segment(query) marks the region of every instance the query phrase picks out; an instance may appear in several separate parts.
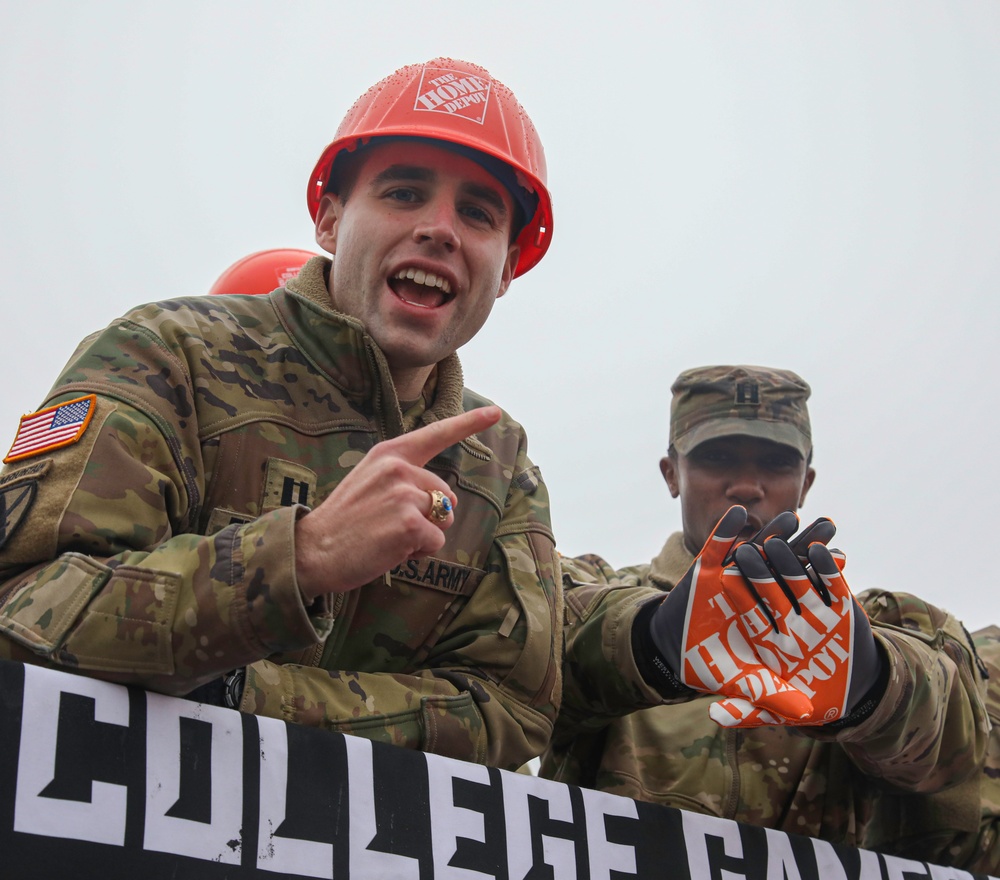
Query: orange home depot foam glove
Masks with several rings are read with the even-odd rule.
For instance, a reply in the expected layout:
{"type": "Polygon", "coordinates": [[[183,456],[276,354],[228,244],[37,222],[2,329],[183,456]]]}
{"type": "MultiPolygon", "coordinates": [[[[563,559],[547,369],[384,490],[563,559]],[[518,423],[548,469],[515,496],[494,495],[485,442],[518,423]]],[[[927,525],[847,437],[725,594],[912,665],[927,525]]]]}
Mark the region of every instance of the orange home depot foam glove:
{"type": "MultiPolygon", "coordinates": [[[[660,656],[654,659],[654,664],[665,665],[664,676],[694,690],[750,700],[756,706],[794,723],[811,715],[814,709],[808,698],[765,664],[746,639],[733,606],[723,592],[721,577],[728,554],[747,518],[745,509],[735,505],[721,518],[688,572],[657,606],[649,619],[649,630],[652,642],[660,656]]],[[[797,517],[792,514],[778,525],[786,538],[797,528],[797,517]]]]}
{"type": "Polygon", "coordinates": [[[734,563],[725,570],[722,580],[724,594],[738,614],[739,628],[764,664],[808,696],[814,706],[808,717],[796,722],[769,712],[759,701],[754,705],[744,699],[722,700],[710,707],[710,716],[725,727],[753,727],[769,724],[823,725],[842,721],[856,723],[872,711],[882,692],[872,693],[881,679],[882,663],[866,614],[854,598],[842,574],[843,557],[837,558],[823,543],[811,542],[806,551],[806,566],[798,557],[794,546],[779,537],[771,537],[761,547],[745,543],[734,551],[734,563]]]}

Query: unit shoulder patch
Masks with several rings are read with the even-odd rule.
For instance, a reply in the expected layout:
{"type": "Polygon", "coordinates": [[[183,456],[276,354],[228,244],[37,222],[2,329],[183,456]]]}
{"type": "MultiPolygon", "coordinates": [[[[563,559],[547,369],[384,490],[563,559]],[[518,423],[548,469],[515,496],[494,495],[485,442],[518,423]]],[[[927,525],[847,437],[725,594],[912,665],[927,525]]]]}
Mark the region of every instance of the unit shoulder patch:
{"type": "Polygon", "coordinates": [[[52,464],[52,460],[44,460],[33,464],[3,473],[0,477],[0,548],[4,547],[20,525],[34,502],[39,481],[49,470],[52,464]]]}

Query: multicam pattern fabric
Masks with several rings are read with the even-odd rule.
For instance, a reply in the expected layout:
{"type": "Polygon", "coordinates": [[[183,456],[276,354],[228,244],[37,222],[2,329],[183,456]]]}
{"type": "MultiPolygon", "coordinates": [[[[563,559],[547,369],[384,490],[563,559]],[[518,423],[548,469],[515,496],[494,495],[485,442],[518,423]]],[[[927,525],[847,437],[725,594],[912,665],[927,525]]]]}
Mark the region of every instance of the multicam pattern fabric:
{"type": "Polygon", "coordinates": [[[1000,626],[990,625],[971,634],[979,656],[989,676],[987,691],[987,707],[992,727],[980,782],[980,819],[978,833],[958,835],[948,849],[948,854],[954,864],[961,865],[973,871],[995,874],[1000,872],[1000,626]]]}
{"type": "Polygon", "coordinates": [[[543,750],[558,707],[561,599],[546,488],[526,454],[524,430],[506,415],[495,427],[450,448],[427,464],[454,490],[459,504],[444,547],[436,556],[403,565],[365,587],[304,607],[294,578],[295,520],[328,496],[377,441],[403,433],[405,422],[427,423],[488,402],[465,389],[455,356],[439,363],[430,402],[402,415],[383,355],[358,322],[331,311],[324,274],[328,262],[317,257],[285,288],[263,297],[218,296],[175,300],[141,307],[82,343],[50,395],[49,404],[94,392],[98,409],[79,443],[4,470],[0,485],[21,492],[21,515],[0,551],[0,657],[47,664],[180,695],[237,667],[248,666],[242,710],[512,769],[543,750]]]}
{"type": "Polygon", "coordinates": [[[808,459],[812,446],[811,429],[807,403],[811,390],[809,384],[792,371],[749,365],[720,365],[694,368],[682,372],[672,384],[669,444],[683,454],[688,454],[702,442],[724,436],[747,435],[791,446],[808,459]]]}
{"type": "Polygon", "coordinates": [[[630,647],[630,621],[641,604],[672,588],[693,561],[680,534],[674,534],[652,564],[616,571],[596,555],[563,560],[567,618],[564,702],[551,747],[543,759],[541,775],[646,801],[937,863],[974,865],[970,849],[980,825],[980,768],[990,729],[983,702],[985,685],[970,641],[956,619],[912,596],[872,590],[858,596],[891,665],[887,692],[876,711],[858,726],[831,733],[820,728],[763,727],[749,730],[723,729],[709,719],[708,708],[714,697],[705,695],[628,714],[629,702],[646,695],[641,684],[624,675],[599,677],[610,656],[620,668],[630,647]]]}

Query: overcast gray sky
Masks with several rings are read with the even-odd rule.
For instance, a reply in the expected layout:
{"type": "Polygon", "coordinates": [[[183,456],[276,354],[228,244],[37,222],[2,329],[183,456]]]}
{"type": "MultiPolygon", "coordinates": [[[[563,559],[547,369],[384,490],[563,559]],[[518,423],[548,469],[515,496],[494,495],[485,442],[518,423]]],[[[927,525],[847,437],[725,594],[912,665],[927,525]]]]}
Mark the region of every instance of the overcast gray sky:
{"type": "Polygon", "coordinates": [[[759,363],[795,369],[811,383],[818,478],[802,517],[832,516],[852,589],[876,586],[912,591],[953,611],[973,628],[1000,620],[1000,595],[995,578],[1000,305],[1000,2],[993,0],[807,3],[728,2],[419,4],[396,2],[0,2],[0,254],[8,328],[0,352],[0,433],[12,440],[19,416],[36,409],[79,339],[142,301],[206,292],[221,270],[248,252],[274,246],[315,248],[304,196],[308,174],[352,101],[370,85],[399,66],[448,55],[479,62],[513,89],[536,123],[546,148],[555,215],[553,244],[542,264],[514,283],[485,328],[462,352],[468,385],[494,399],[528,427],[530,452],[549,484],[559,548],[565,553],[600,552],[617,566],[649,560],[681,520],[656,467],[665,449],[670,383],[681,369],[708,363],[759,363]]]}

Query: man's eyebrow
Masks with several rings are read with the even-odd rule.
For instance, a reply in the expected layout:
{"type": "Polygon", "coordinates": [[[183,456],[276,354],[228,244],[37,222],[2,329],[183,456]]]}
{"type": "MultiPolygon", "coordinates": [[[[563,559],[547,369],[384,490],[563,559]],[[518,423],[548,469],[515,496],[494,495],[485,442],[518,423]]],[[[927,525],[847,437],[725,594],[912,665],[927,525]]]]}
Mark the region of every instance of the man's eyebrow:
{"type": "Polygon", "coordinates": [[[436,176],[432,170],[423,166],[416,166],[397,164],[389,166],[378,173],[373,179],[373,184],[377,185],[389,182],[414,180],[424,182],[432,182],[436,176]]]}
{"type": "Polygon", "coordinates": [[[476,183],[467,183],[461,188],[471,196],[479,199],[485,202],[495,209],[499,214],[501,218],[505,218],[508,213],[507,208],[499,191],[490,186],[476,183]]]}

